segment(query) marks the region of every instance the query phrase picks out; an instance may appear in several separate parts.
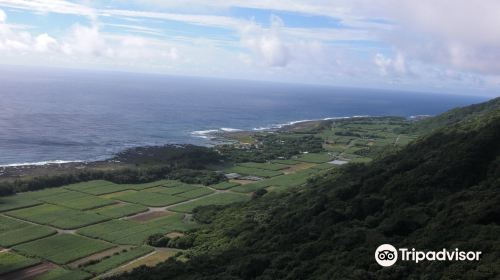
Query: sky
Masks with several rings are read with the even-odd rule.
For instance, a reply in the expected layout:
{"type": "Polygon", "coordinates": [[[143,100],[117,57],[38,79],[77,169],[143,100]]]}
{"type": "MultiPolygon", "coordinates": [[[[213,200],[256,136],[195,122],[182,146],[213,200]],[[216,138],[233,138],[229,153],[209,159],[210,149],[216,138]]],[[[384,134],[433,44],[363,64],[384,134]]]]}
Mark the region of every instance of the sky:
{"type": "Polygon", "coordinates": [[[467,0],[379,0],[375,1],[361,0],[223,0],[126,0],[75,1],[63,0],[0,0],[0,64],[146,72],[182,75],[318,84],[338,86],[404,89],[426,91],[500,95],[500,1],[492,0],[473,1],[467,0]]]}

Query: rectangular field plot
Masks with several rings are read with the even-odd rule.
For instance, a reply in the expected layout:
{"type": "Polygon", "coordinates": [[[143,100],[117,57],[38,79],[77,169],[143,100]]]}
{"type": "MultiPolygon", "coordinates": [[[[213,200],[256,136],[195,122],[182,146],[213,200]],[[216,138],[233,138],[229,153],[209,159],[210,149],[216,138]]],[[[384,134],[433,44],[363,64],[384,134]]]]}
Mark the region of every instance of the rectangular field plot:
{"type": "Polygon", "coordinates": [[[94,274],[101,274],[117,267],[121,265],[131,261],[154,251],[151,247],[142,246],[140,247],[133,248],[125,252],[122,252],[117,255],[114,255],[99,262],[95,264],[84,267],[83,270],[87,271],[94,274]]]}
{"type": "Polygon", "coordinates": [[[297,157],[299,158],[295,159],[294,160],[305,162],[314,163],[322,163],[330,161],[332,158],[332,156],[326,153],[311,153],[307,154],[303,154],[297,157]]]}
{"type": "Polygon", "coordinates": [[[37,191],[28,192],[21,194],[28,198],[36,200],[44,197],[48,197],[52,196],[57,195],[68,192],[70,190],[60,187],[56,188],[50,188],[37,191]]]}
{"type": "Polygon", "coordinates": [[[95,213],[106,217],[113,218],[119,218],[128,216],[136,214],[147,211],[148,209],[147,207],[140,205],[124,203],[122,204],[118,204],[107,206],[100,208],[92,210],[90,212],[95,213]]]}
{"type": "Polygon", "coordinates": [[[77,270],[69,270],[62,268],[57,268],[47,272],[36,278],[36,280],[69,280],[67,279],[76,280],[84,280],[89,279],[93,276],[88,273],[83,271],[77,270]]]}
{"type": "Polygon", "coordinates": [[[142,190],[159,186],[162,186],[164,182],[162,179],[161,181],[157,181],[148,183],[138,184],[120,184],[119,186],[123,187],[123,189],[138,190],[142,190]]]}
{"type": "Polygon", "coordinates": [[[222,182],[215,185],[211,185],[210,187],[211,187],[218,190],[224,190],[232,188],[240,185],[239,183],[231,182],[222,182]]]}
{"type": "Polygon", "coordinates": [[[33,206],[37,205],[42,203],[41,202],[31,199],[25,195],[21,194],[10,196],[4,197],[0,197],[0,212],[8,211],[27,207],[33,206]]]}
{"type": "Polygon", "coordinates": [[[175,213],[175,214],[170,215],[154,219],[143,224],[147,225],[149,227],[159,228],[165,233],[173,231],[180,231],[182,232],[190,230],[199,226],[196,222],[184,219],[184,214],[175,213]]]}
{"type": "Polygon", "coordinates": [[[187,203],[179,205],[169,208],[169,210],[186,213],[192,213],[193,209],[199,206],[214,205],[224,205],[236,202],[246,201],[250,199],[248,196],[240,194],[232,193],[221,193],[206,197],[187,203]]]}
{"type": "Polygon", "coordinates": [[[311,168],[311,169],[322,170],[326,170],[331,169],[335,167],[336,166],[330,163],[323,163],[321,164],[316,165],[312,167],[311,168]]]}
{"type": "Polygon", "coordinates": [[[264,163],[246,162],[248,163],[244,163],[236,164],[239,166],[251,168],[261,169],[268,170],[277,171],[288,168],[289,166],[284,164],[274,163],[264,163]]]}
{"type": "Polygon", "coordinates": [[[288,165],[294,165],[300,163],[294,160],[290,160],[282,159],[279,160],[273,160],[270,162],[274,163],[288,165]]]}
{"type": "Polygon", "coordinates": [[[239,166],[235,166],[228,169],[226,169],[226,172],[232,173],[236,173],[244,175],[249,175],[261,177],[268,178],[276,176],[283,174],[282,172],[278,171],[260,169],[245,167],[239,166]]]}
{"type": "Polygon", "coordinates": [[[161,228],[151,227],[147,225],[125,220],[112,220],[107,222],[83,228],[77,231],[79,232],[77,233],[90,237],[104,240],[118,244],[131,245],[142,245],[149,236],[156,233],[165,233],[161,228]]]}
{"type": "Polygon", "coordinates": [[[64,186],[64,188],[71,190],[82,192],[94,195],[100,195],[114,192],[119,191],[124,189],[121,186],[111,182],[102,180],[95,180],[89,181],[64,186]]]}
{"type": "Polygon", "coordinates": [[[83,193],[75,191],[68,191],[63,193],[45,197],[38,199],[41,201],[66,207],[80,210],[84,210],[96,208],[116,203],[115,201],[103,198],[97,197],[83,193]]]}
{"type": "Polygon", "coordinates": [[[70,262],[105,250],[115,246],[114,244],[113,244],[76,235],[66,234],[60,234],[62,235],[57,235],[22,244],[14,247],[14,250],[22,252],[27,255],[40,257],[49,260],[58,264],[65,264],[70,262]]]}
{"type": "Polygon", "coordinates": [[[119,196],[127,194],[135,193],[138,191],[134,190],[125,190],[117,192],[102,195],[100,197],[108,199],[114,199],[119,196]]]}
{"type": "Polygon", "coordinates": [[[53,205],[45,204],[28,208],[7,212],[6,215],[21,219],[41,224],[48,225],[63,229],[73,229],[108,220],[109,218],[93,213],[80,211],[53,205]]]}
{"type": "Polygon", "coordinates": [[[48,236],[56,233],[56,231],[50,228],[43,226],[30,224],[30,223],[20,221],[10,218],[4,216],[0,216],[0,246],[5,247],[10,247],[22,243],[34,240],[48,236]]]}
{"type": "Polygon", "coordinates": [[[200,186],[185,184],[181,184],[179,185],[168,187],[162,187],[164,186],[152,188],[146,190],[144,191],[159,193],[171,195],[174,195],[183,193],[198,189],[200,188],[200,186]]]}
{"type": "Polygon", "coordinates": [[[272,186],[279,187],[284,187],[284,188],[301,186],[306,183],[308,178],[313,174],[320,171],[311,168],[309,169],[302,170],[292,174],[283,175],[260,181],[232,188],[231,190],[236,192],[247,193],[253,192],[258,190],[272,186]]]}
{"type": "Polygon", "coordinates": [[[207,195],[214,193],[214,191],[208,188],[204,187],[200,187],[193,190],[186,192],[181,193],[176,195],[177,196],[190,199],[201,197],[207,195]]]}
{"type": "MultiPolygon", "coordinates": [[[[12,252],[1,252],[0,255],[0,275],[10,272],[18,270],[38,264],[40,261],[36,259],[33,259],[29,258],[16,254],[12,252]]],[[[2,278],[1,275],[0,278],[2,278]]]]}
{"type": "Polygon", "coordinates": [[[141,191],[143,192],[130,193],[117,196],[116,199],[132,203],[135,203],[147,206],[154,207],[161,207],[170,205],[174,204],[188,200],[187,198],[179,197],[166,194],[141,191]]]}

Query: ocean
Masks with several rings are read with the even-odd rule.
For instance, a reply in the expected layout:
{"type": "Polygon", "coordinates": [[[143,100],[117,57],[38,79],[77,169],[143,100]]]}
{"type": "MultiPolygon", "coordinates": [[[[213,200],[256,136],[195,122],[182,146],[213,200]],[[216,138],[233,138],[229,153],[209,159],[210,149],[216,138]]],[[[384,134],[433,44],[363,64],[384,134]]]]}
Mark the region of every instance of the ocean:
{"type": "Polygon", "coordinates": [[[262,82],[167,76],[163,75],[108,72],[96,72],[55,69],[31,69],[3,66],[0,70],[0,165],[53,162],[98,160],[108,158],[117,152],[130,147],[174,143],[188,143],[202,145],[210,145],[207,131],[240,129],[245,130],[269,128],[296,121],[361,115],[388,116],[434,115],[454,107],[485,101],[483,96],[463,96],[397,91],[342,88],[262,82]]]}

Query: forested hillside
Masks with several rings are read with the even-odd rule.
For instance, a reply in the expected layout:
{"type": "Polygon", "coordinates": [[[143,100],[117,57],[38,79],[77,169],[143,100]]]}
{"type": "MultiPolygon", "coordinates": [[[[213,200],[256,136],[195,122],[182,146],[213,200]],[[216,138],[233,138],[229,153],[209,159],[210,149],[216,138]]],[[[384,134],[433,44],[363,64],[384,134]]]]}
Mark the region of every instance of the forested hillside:
{"type": "Polygon", "coordinates": [[[428,130],[433,132],[416,140],[405,148],[367,165],[349,164],[309,183],[307,187],[283,194],[265,194],[248,203],[216,208],[212,207],[198,208],[194,217],[208,225],[183,237],[182,244],[191,248],[183,258],[174,258],[154,268],[144,267],[115,279],[492,279],[500,276],[500,98],[487,103],[455,110],[415,125],[415,130],[428,130]],[[424,262],[420,263],[400,262],[390,268],[383,268],[376,263],[373,256],[375,249],[382,243],[390,243],[397,247],[417,248],[421,250],[439,250],[443,248],[482,251],[480,262],[424,262]]]}

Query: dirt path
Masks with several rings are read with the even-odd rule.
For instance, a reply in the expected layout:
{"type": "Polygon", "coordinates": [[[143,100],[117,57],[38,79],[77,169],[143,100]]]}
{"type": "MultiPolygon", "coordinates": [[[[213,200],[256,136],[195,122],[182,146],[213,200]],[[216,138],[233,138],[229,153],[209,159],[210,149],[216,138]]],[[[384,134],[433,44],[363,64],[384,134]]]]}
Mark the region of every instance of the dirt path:
{"type": "Polygon", "coordinates": [[[132,216],[126,217],[126,220],[130,220],[138,222],[146,222],[153,219],[174,214],[173,212],[160,210],[161,211],[156,210],[152,210],[150,209],[146,212],[140,213],[132,216]]]}
{"type": "Polygon", "coordinates": [[[167,210],[178,205],[188,204],[188,203],[199,200],[203,198],[209,197],[217,194],[222,192],[223,191],[216,190],[216,192],[203,196],[195,198],[185,201],[175,204],[174,204],[164,207],[165,210],[167,210]]]}
{"type": "Polygon", "coordinates": [[[97,279],[101,279],[110,276],[119,271],[125,267],[139,261],[149,257],[157,253],[156,249],[155,251],[152,252],[143,256],[126,263],[107,272],[98,276],[97,279]]]}
{"type": "Polygon", "coordinates": [[[401,135],[402,134],[398,135],[394,143],[394,145],[397,145],[400,139],[401,135]]]}
{"type": "Polygon", "coordinates": [[[351,147],[353,146],[356,140],[354,139],[355,140],[350,140],[350,141],[346,146],[346,147],[338,156],[339,159],[342,158],[345,153],[345,151],[346,151],[351,147]]]}
{"type": "Polygon", "coordinates": [[[5,280],[31,280],[46,272],[55,268],[59,266],[49,262],[43,262],[43,263],[27,268],[9,273],[0,276],[0,279],[5,280]]]}

